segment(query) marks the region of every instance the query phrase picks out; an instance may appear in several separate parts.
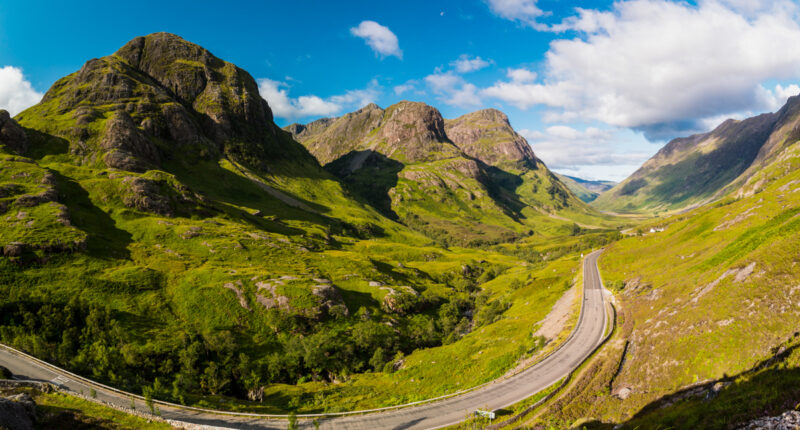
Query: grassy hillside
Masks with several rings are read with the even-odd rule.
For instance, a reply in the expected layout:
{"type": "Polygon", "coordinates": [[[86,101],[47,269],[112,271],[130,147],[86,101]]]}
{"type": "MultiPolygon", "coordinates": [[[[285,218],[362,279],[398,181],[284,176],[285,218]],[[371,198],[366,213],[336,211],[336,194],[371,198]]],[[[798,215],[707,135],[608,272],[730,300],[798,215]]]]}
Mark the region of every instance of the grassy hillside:
{"type": "Polygon", "coordinates": [[[800,369],[797,359],[797,329],[800,325],[800,268],[797,251],[800,247],[800,145],[788,142],[773,161],[745,181],[741,188],[713,204],[643,226],[642,231],[665,229],[624,239],[610,246],[599,262],[606,286],[615,291],[622,313],[617,337],[607,348],[606,362],[582,378],[569,393],[569,406],[555,405],[549,410],[550,418],[539,418],[557,427],[585,419],[628,424],[624,428],[730,428],[736,422],[796,407],[800,369]]]}

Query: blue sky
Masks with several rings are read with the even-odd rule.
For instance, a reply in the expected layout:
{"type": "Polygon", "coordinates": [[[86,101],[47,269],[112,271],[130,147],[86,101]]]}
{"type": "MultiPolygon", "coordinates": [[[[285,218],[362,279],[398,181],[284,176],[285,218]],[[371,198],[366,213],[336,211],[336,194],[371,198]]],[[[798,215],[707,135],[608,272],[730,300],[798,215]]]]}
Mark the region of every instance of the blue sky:
{"type": "Polygon", "coordinates": [[[80,68],[87,59],[111,54],[133,37],[159,31],[173,32],[246,69],[256,78],[280,125],[342,114],[373,101],[384,107],[403,99],[429,102],[449,118],[490,106],[508,113],[513,126],[528,139],[537,155],[555,170],[593,179],[623,179],[671,138],[708,130],[727,117],[742,117],[779,108],[788,96],[800,91],[795,84],[800,78],[800,30],[797,4],[783,1],[716,0],[691,3],[654,0],[579,2],[563,0],[491,0],[382,2],[378,1],[155,2],[143,1],[134,3],[28,2],[0,0],[0,106],[15,113],[34,103],[59,78],[80,68]]]}

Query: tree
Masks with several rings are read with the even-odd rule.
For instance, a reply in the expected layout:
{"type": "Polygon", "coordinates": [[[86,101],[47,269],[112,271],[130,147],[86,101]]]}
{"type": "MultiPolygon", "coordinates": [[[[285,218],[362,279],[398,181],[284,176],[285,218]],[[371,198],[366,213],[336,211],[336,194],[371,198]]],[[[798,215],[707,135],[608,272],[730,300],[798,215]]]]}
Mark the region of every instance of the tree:
{"type": "Polygon", "coordinates": [[[296,430],[298,429],[296,413],[293,411],[289,413],[288,418],[288,430],[296,430]]]}
{"type": "Polygon", "coordinates": [[[201,387],[212,395],[220,394],[223,390],[230,382],[228,378],[217,363],[212,361],[207,366],[201,379],[201,387]]]}
{"type": "Polygon", "coordinates": [[[382,347],[378,347],[375,351],[370,360],[369,363],[376,372],[382,370],[387,360],[385,352],[382,347]]]}

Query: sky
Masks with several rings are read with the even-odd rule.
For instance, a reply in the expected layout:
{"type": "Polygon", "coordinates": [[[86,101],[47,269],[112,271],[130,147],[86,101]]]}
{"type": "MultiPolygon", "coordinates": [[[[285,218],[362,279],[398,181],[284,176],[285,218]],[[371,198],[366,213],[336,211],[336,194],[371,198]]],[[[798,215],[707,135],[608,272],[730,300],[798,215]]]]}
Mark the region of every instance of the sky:
{"type": "Polygon", "coordinates": [[[79,69],[89,59],[109,55],[136,36],[162,31],[175,33],[248,71],[256,79],[262,96],[268,101],[279,125],[341,115],[372,102],[385,107],[402,100],[422,101],[438,108],[446,119],[480,109],[496,107],[507,114],[513,127],[528,140],[537,156],[555,171],[588,179],[623,180],[671,139],[710,130],[727,118],[738,119],[779,109],[789,96],[800,93],[800,5],[792,1],[704,0],[690,2],[663,0],[590,1],[553,0],[369,1],[193,1],[81,2],[0,0],[0,108],[15,114],[38,102],[55,80],[79,69]]]}

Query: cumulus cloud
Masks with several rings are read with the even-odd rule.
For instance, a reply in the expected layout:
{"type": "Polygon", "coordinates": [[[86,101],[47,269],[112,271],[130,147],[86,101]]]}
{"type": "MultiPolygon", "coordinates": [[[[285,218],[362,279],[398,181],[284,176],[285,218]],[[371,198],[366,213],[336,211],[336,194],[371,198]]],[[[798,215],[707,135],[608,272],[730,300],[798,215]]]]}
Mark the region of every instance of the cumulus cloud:
{"type": "MultiPolygon", "coordinates": [[[[553,41],[546,55],[543,72],[538,81],[512,76],[481,91],[480,95],[502,100],[524,110],[538,104],[550,107],[545,117],[548,121],[598,121],[617,127],[625,127],[644,132],[648,139],[659,140],[702,130],[710,118],[741,113],[774,110],[776,101],[795,89],[791,86],[765,90],[761,83],[771,80],[781,82],[800,78],[800,27],[797,20],[798,6],[788,2],[774,2],[758,6],[742,0],[708,0],[693,4],[661,0],[633,0],[617,2],[610,11],[579,9],[578,14],[549,29],[556,31],[575,31],[577,36],[553,41]]],[[[490,5],[496,14],[511,19],[511,10],[528,10],[527,17],[536,18],[533,1],[503,2],[497,0],[497,7],[490,5]],[[510,4],[525,3],[515,9],[510,4]]]]}
{"type": "Polygon", "coordinates": [[[566,170],[579,170],[581,166],[604,166],[639,165],[645,161],[651,154],[643,152],[633,152],[617,148],[615,144],[619,141],[618,130],[589,127],[582,130],[563,125],[554,125],[547,128],[543,131],[520,130],[520,134],[528,140],[537,156],[545,162],[550,168],[566,170]]]}
{"type": "Polygon", "coordinates": [[[11,66],[0,67],[0,109],[5,109],[13,116],[25,109],[39,102],[44,95],[34,90],[30,82],[25,79],[21,69],[11,66]]]}
{"type": "Polygon", "coordinates": [[[491,62],[483,59],[479,56],[473,58],[463,53],[460,57],[449,64],[459,73],[467,73],[485,68],[491,64],[491,62]]]}
{"type": "Polygon", "coordinates": [[[267,101],[275,116],[289,120],[315,116],[331,116],[340,112],[345,108],[357,108],[373,102],[381,95],[381,87],[376,80],[372,80],[366,88],[348,91],[343,94],[331,96],[326,99],[313,95],[307,95],[294,98],[290,97],[289,92],[290,86],[284,82],[263,78],[258,80],[260,94],[267,101]]]}
{"type": "Polygon", "coordinates": [[[544,16],[545,12],[538,8],[536,0],[485,0],[492,13],[499,17],[534,27],[540,27],[536,21],[539,17],[544,16]]]}
{"type": "Polygon", "coordinates": [[[351,34],[357,37],[364,39],[365,43],[378,55],[382,57],[394,56],[402,60],[402,52],[399,47],[398,38],[389,28],[374,21],[366,20],[361,22],[358,26],[350,29],[351,34]]]}
{"type": "Polygon", "coordinates": [[[425,83],[438,98],[442,102],[449,105],[464,108],[475,107],[481,105],[481,99],[478,88],[473,84],[467,82],[460,76],[451,71],[446,72],[436,71],[436,72],[424,78],[425,83]]]}
{"type": "Polygon", "coordinates": [[[531,71],[524,68],[512,68],[507,71],[507,75],[512,82],[517,83],[526,83],[534,81],[538,75],[536,73],[531,71]]]}

